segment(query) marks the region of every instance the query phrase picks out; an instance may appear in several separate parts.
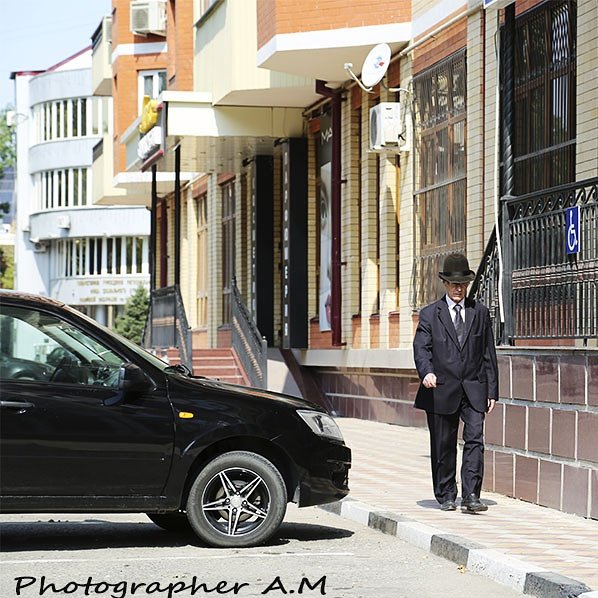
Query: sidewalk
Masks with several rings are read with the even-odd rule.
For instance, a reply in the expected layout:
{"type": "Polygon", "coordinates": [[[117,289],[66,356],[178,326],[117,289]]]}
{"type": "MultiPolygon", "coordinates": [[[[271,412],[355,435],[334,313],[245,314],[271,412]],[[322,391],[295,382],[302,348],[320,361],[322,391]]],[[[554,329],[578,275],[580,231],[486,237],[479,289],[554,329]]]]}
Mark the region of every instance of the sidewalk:
{"type": "Polygon", "coordinates": [[[336,513],[397,536],[408,542],[452,560],[465,567],[525,593],[544,597],[571,596],[598,597],[598,521],[586,519],[493,493],[482,492],[481,500],[490,506],[487,512],[474,515],[440,511],[432,491],[427,430],[397,426],[355,419],[339,418],[337,422],[353,455],[353,463],[349,478],[351,493],[344,501],[323,507],[336,513]]]}

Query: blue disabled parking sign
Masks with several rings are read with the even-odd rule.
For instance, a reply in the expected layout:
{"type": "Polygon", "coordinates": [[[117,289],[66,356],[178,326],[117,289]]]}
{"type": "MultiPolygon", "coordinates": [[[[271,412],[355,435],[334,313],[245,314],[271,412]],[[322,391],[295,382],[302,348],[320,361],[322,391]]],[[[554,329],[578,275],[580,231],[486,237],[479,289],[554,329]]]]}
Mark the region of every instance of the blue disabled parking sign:
{"type": "Polygon", "coordinates": [[[577,254],[580,250],[579,227],[579,206],[576,206],[566,209],[566,244],[567,254],[577,254]]]}

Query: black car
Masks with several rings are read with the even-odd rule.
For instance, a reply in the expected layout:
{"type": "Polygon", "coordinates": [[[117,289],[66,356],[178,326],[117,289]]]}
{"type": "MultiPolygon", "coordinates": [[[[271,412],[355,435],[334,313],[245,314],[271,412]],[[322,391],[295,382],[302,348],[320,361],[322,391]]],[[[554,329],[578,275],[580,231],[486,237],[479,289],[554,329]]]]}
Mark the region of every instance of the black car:
{"type": "Polygon", "coordinates": [[[264,543],[279,528],[290,500],[302,507],[339,500],[347,494],[351,454],[335,422],[321,407],[295,397],[193,377],[184,366],[171,366],[77,311],[48,298],[0,290],[0,351],[14,367],[0,367],[1,447],[1,513],[145,512],[160,527],[171,530],[191,527],[200,538],[212,546],[239,547],[264,543]],[[23,371],[17,365],[31,363],[26,377],[11,374],[23,371]]]}

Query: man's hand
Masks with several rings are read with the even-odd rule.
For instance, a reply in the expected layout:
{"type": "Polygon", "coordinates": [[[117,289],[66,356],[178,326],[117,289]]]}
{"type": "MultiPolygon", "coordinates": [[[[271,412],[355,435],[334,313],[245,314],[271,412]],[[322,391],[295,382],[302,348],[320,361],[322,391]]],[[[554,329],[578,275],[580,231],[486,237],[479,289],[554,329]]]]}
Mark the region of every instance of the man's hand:
{"type": "Polygon", "coordinates": [[[437,380],[436,375],[432,373],[428,373],[424,378],[422,382],[423,386],[427,388],[435,388],[437,385],[437,380]]]}
{"type": "Polygon", "coordinates": [[[496,402],[496,400],[494,399],[488,399],[488,407],[487,412],[490,413],[492,412],[495,406],[496,402]]]}

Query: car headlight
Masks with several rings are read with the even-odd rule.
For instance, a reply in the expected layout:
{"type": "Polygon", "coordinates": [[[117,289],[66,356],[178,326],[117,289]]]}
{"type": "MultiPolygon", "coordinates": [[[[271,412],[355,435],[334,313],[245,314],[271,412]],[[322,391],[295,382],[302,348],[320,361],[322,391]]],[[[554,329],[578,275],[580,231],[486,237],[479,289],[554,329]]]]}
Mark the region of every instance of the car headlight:
{"type": "Polygon", "coordinates": [[[332,417],[326,414],[317,411],[307,410],[297,410],[298,414],[316,435],[325,437],[341,441],[343,441],[343,436],[338,426],[332,417]]]}

